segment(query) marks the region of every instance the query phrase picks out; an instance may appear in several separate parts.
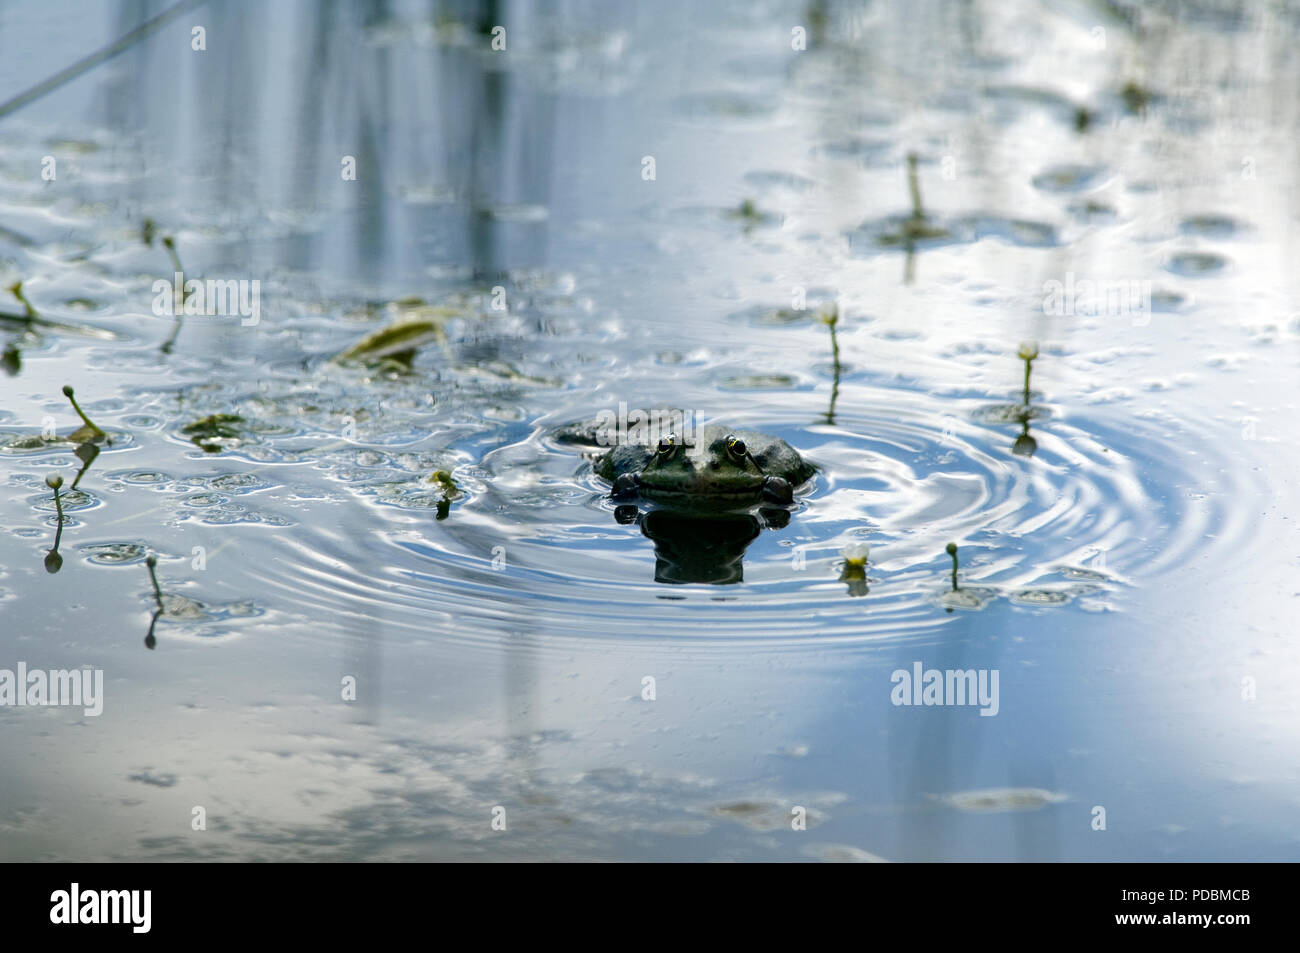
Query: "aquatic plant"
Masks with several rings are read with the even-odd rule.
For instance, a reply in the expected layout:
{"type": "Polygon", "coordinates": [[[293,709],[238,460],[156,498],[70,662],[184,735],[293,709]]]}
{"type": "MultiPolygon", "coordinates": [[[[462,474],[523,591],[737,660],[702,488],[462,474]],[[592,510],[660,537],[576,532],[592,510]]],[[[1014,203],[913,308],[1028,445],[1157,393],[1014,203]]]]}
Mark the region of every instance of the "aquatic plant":
{"type": "Polygon", "coordinates": [[[1022,456],[1031,457],[1037,452],[1037,441],[1029,432],[1029,416],[1027,415],[1021,418],[1021,432],[1014,441],[1012,449],[1013,453],[1022,456]]]}
{"type": "Polygon", "coordinates": [[[828,327],[831,341],[833,369],[832,392],[827,412],[825,416],[827,423],[833,425],[841,373],[840,352],[837,339],[836,330],[839,321],[838,304],[833,303],[822,312],[821,320],[828,327]]]}
{"type": "Polygon", "coordinates": [[[866,569],[870,550],[867,543],[859,541],[846,544],[840,552],[843,558],[839,580],[846,583],[849,595],[855,597],[865,596],[868,592],[866,569]]]}
{"type": "Polygon", "coordinates": [[[1033,361],[1040,355],[1037,342],[1027,341],[1020,345],[1018,356],[1024,363],[1023,399],[1016,418],[1021,426],[1021,434],[1017,436],[1012,449],[1014,454],[1029,457],[1033,456],[1037,449],[1037,441],[1029,434],[1029,422],[1036,414],[1031,405],[1031,377],[1033,361]]]}
{"type": "Polygon", "coordinates": [[[951,541],[944,549],[953,561],[950,577],[951,588],[940,595],[939,602],[949,614],[956,609],[971,610],[981,609],[996,595],[996,591],[987,587],[971,586],[963,587],[958,584],[959,563],[958,558],[958,546],[951,541]]]}
{"type": "Polygon", "coordinates": [[[1023,403],[1026,408],[1030,406],[1030,380],[1032,369],[1032,363],[1039,355],[1038,343],[1034,341],[1026,341],[1021,343],[1017,355],[1025,363],[1023,393],[1023,403]]]}
{"type": "Polygon", "coordinates": [[[1120,96],[1130,113],[1137,115],[1143,113],[1151,101],[1153,96],[1150,90],[1134,81],[1130,80],[1123,85],[1120,90],[1120,96]]]}
{"type": "Polygon", "coordinates": [[[911,203],[911,215],[900,222],[897,231],[879,235],[878,242],[884,246],[902,246],[906,254],[904,282],[910,284],[913,278],[915,249],[917,241],[949,237],[950,233],[947,229],[931,224],[925,211],[921,196],[918,171],[919,158],[915,152],[907,155],[907,174],[909,194],[911,203]]]}
{"type": "Polygon", "coordinates": [[[184,274],[184,270],[178,254],[173,236],[167,235],[162,238],[162,243],[170,256],[176,278],[181,290],[181,299],[179,303],[173,302],[175,314],[175,319],[172,331],[168,338],[160,346],[160,350],[164,353],[171,353],[182,326],[184,313],[184,305],[188,296],[184,274]]]}
{"type": "Polygon", "coordinates": [[[76,446],[74,453],[82,462],[82,466],[72,484],[72,489],[77,489],[80,481],[100,452],[99,448],[92,440],[86,440],[76,446]]]}
{"type": "Polygon", "coordinates": [[[83,421],[83,426],[75,431],[66,438],[70,442],[77,443],[102,440],[108,443],[112,443],[106,433],[91,421],[76,401],[74,391],[71,385],[64,385],[62,392],[70,401],[75,411],[83,421]]]}
{"type": "Polygon", "coordinates": [[[53,574],[58,572],[62,567],[63,559],[58,551],[61,541],[61,535],[65,519],[59,492],[64,482],[62,476],[56,473],[47,476],[45,482],[53,491],[57,517],[56,535],[53,547],[44,558],[44,567],[48,573],[53,574]]]}
{"type": "Polygon", "coordinates": [[[369,365],[393,362],[408,371],[418,349],[429,342],[445,343],[444,325],[449,318],[461,312],[451,308],[421,307],[421,317],[402,319],[368,335],[356,344],[332,358],[335,363],[369,365]]]}
{"type": "MultiPolygon", "coordinates": [[[[174,271],[183,275],[184,270],[177,251],[174,236],[168,235],[162,238],[162,243],[167,250],[173,266],[174,271]]],[[[184,294],[184,288],[182,282],[182,294],[184,294]]]]}
{"type": "Polygon", "coordinates": [[[151,650],[156,647],[156,639],[154,634],[157,621],[164,611],[162,592],[156,576],[157,557],[151,553],[146,559],[146,565],[150,576],[157,608],[153,615],[144,643],[146,647],[151,650]]]}
{"type": "Polygon", "coordinates": [[[435,519],[443,521],[449,514],[450,506],[452,501],[460,498],[463,494],[448,471],[444,470],[437,470],[428,478],[428,482],[438,483],[441,489],[443,496],[436,506],[435,519]]]}
{"type": "Polygon", "coordinates": [[[13,283],[8,289],[23,306],[25,313],[22,319],[27,321],[38,320],[40,316],[23,291],[23,283],[21,280],[13,283]]]}
{"type": "Polygon", "coordinates": [[[235,440],[241,436],[235,425],[245,423],[244,417],[238,415],[217,413],[210,415],[183,427],[181,432],[190,436],[191,442],[208,453],[219,453],[223,448],[220,444],[210,442],[218,439],[235,440]]]}

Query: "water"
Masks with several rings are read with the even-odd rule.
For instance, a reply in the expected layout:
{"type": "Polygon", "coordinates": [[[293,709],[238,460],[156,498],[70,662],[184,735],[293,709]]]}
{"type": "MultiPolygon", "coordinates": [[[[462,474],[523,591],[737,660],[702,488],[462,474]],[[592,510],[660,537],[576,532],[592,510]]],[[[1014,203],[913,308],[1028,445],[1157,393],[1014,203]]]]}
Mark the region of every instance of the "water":
{"type": "MultiPolygon", "coordinates": [[[[861,4],[521,9],[506,4],[507,51],[492,53],[470,6],[211,4],[0,123],[0,284],[16,282],[49,325],[0,327],[21,366],[0,380],[0,668],[102,668],[104,714],[69,708],[2,708],[1,853],[6,859],[1295,859],[1297,782],[1294,485],[1296,174],[1295,5],[861,4]],[[619,405],[675,408],[782,436],[820,468],[785,527],[731,527],[747,539],[731,585],[657,582],[656,541],[617,515],[580,451],[556,431],[619,405]],[[192,276],[260,281],[260,319],[190,316],[164,354],[173,321],[152,311],[153,281],[172,277],[165,234],[192,276]],[[999,710],[893,705],[891,675],[923,668],[997,671],[999,710]],[[64,502],[59,572],[44,569],[58,523],[46,475],[76,476],[74,445],[38,439],[49,418],[60,435],[78,427],[63,384],[111,438],[64,502]],[[439,325],[406,374],[330,361],[366,334],[404,317],[439,325]],[[844,572],[842,553],[869,544],[865,581],[844,572]],[[165,602],[144,647],[157,606],[144,557],[153,552],[165,602]],[[838,302],[838,368],[822,310],[838,302]],[[460,494],[447,505],[433,471],[448,470],[460,494]],[[911,154],[924,217],[914,215],[907,171],[911,154]],[[240,418],[196,434],[192,425],[218,413],[240,418]],[[1024,341],[1038,342],[1025,401],[1024,341]]],[[[0,10],[0,99],[129,30],[155,8],[49,3],[0,10]]]]}

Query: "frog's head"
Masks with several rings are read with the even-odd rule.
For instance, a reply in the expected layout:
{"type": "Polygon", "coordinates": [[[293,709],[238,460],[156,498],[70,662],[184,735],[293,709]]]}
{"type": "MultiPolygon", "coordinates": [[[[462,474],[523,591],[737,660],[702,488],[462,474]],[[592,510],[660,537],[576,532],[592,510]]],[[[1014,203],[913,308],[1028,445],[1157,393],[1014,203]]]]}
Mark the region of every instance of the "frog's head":
{"type": "Polygon", "coordinates": [[[616,447],[597,461],[597,473],[614,483],[613,497],[624,500],[639,495],[674,505],[743,505],[756,502],[791,503],[794,488],[812,476],[812,468],[784,441],[754,431],[733,430],[716,425],[701,426],[690,444],[673,434],[663,435],[654,447],[630,446],[616,447]]]}

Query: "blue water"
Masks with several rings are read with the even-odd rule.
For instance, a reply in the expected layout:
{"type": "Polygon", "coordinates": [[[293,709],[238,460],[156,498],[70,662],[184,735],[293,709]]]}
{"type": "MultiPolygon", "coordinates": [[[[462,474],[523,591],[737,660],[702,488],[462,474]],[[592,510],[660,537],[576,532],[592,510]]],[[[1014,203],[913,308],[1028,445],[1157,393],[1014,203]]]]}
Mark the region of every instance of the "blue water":
{"type": "MultiPolygon", "coordinates": [[[[13,372],[0,377],[0,669],[102,669],[105,709],[0,706],[0,857],[10,860],[204,859],[1280,860],[1298,857],[1295,584],[1296,228],[1295,5],[825,3],[601,5],[339,4],[210,2],[0,122],[0,288],[17,282],[44,322],[0,321],[13,372]],[[674,409],[781,436],[819,467],[785,524],[760,527],[729,585],[657,581],[656,541],[617,515],[583,453],[556,432],[618,405],[674,409]],[[154,281],[173,277],[167,235],[190,276],[260,282],[260,316],[191,316],[179,326],[153,310],[154,281]],[[894,674],[914,667],[998,673],[998,705],[895,705],[894,674]],[[330,360],[366,335],[400,319],[438,325],[406,371],[330,360]],[[80,425],[62,385],[111,438],[81,478],[69,433],[80,425]],[[241,419],[206,453],[185,429],[214,413],[241,419]],[[45,568],[59,522],[46,476],[64,476],[60,571],[45,568]],[[494,52],[480,16],[505,25],[506,49],[494,52]],[[160,616],[144,559],[153,553],[164,600],[160,616]],[[843,567],[866,544],[865,580],[843,567]],[[1027,404],[1022,345],[1034,349],[1027,404]],[[911,206],[909,154],[923,208],[911,206]],[[451,475],[454,500],[429,475],[451,475]]],[[[156,5],[48,2],[0,8],[0,101],[135,27],[156,5]]]]}

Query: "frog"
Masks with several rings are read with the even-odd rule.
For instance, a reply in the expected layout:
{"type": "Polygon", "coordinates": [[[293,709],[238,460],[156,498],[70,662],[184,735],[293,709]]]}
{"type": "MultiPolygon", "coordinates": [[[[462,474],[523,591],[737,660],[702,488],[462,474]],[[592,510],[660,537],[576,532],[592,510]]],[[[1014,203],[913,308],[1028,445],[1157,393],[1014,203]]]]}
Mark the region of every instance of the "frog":
{"type": "Polygon", "coordinates": [[[595,460],[594,469],[598,476],[612,484],[611,498],[623,502],[638,498],[681,508],[728,510],[759,504],[791,505],[794,501],[794,491],[814,477],[815,469],[792,447],[780,438],[749,429],[738,429],[718,424],[708,424],[696,428],[689,442],[674,433],[663,434],[654,446],[628,443],[613,447],[595,460]]]}

